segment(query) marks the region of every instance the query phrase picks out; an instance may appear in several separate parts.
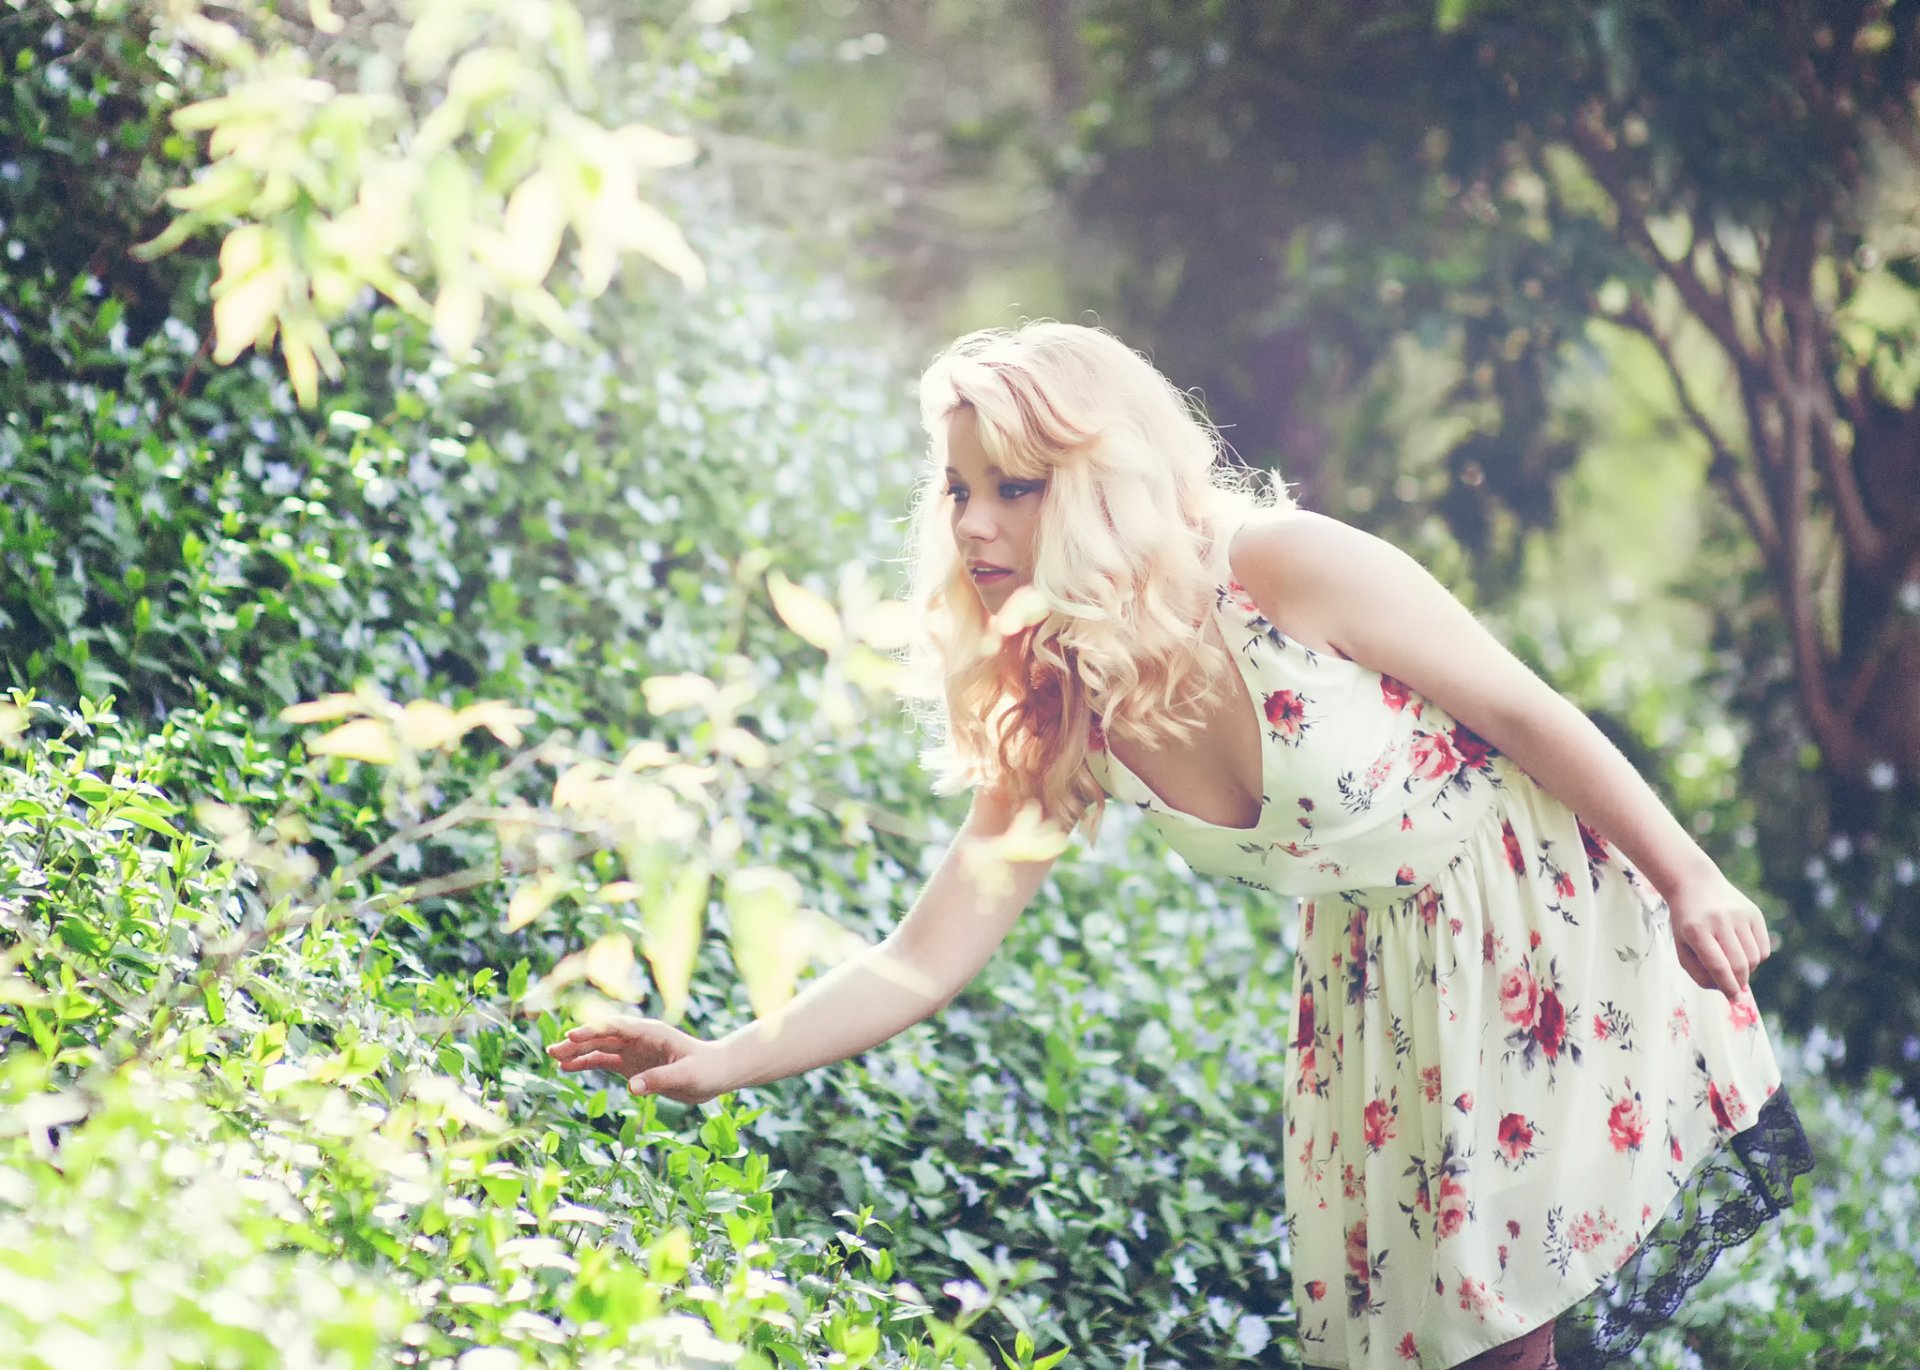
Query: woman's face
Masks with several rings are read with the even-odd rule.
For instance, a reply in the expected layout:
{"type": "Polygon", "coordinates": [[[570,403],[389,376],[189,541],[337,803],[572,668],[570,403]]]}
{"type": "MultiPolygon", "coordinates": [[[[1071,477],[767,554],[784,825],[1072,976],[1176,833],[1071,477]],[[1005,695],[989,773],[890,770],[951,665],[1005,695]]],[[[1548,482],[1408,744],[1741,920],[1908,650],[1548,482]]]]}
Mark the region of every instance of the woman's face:
{"type": "Polygon", "coordinates": [[[978,436],[977,417],[972,407],[961,407],[949,418],[946,473],[951,523],[956,549],[988,613],[998,610],[1017,587],[1031,582],[1035,535],[1046,481],[1009,478],[989,463],[978,436]]]}

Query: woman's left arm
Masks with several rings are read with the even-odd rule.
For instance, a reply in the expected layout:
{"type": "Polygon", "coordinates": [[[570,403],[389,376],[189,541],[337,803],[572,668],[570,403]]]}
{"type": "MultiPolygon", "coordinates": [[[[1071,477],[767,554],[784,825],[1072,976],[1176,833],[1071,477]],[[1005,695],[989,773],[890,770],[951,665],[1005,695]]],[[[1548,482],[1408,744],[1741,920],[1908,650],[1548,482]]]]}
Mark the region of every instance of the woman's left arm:
{"type": "Polygon", "coordinates": [[[1733,996],[1746,989],[1751,971],[1770,953],[1769,937],[1757,906],[1735,888],[1662,803],[1648,783],[1584,713],[1546,684],[1486,630],[1460,602],[1414,560],[1381,539],[1324,516],[1297,512],[1250,525],[1234,540],[1232,565],[1241,584],[1272,621],[1404,682],[1491,743],[1609,840],[1650,880],[1668,904],[1681,961],[1695,981],[1733,996]]]}

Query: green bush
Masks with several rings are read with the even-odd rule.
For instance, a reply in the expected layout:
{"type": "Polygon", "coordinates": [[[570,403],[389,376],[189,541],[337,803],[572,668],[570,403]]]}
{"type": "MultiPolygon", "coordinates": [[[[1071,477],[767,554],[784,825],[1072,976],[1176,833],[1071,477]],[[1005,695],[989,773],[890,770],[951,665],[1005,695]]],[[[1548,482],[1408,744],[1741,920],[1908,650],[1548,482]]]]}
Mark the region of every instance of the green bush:
{"type": "Polygon", "coordinates": [[[966,1279],[981,1257],[1039,1262],[1044,1277],[1002,1309],[1010,1329],[1030,1329],[1041,1345],[1071,1344],[1074,1366],[1274,1364],[1294,1354],[1281,1190],[1282,1070],[1290,1012],[1291,931],[1280,911],[1235,888],[1195,884],[1146,830],[1116,812],[1097,852],[1065,859],[980,982],[930,1025],[854,1064],[762,1092],[754,1130],[792,1173],[785,1201],[813,1214],[852,1204],[868,1205],[893,1228],[902,1261],[929,1280],[966,1279]]]}
{"type": "Polygon", "coordinates": [[[132,1363],[377,1365],[461,1355],[461,1364],[627,1365],[638,1349],[665,1365],[809,1365],[834,1352],[849,1365],[983,1364],[976,1347],[935,1321],[860,1211],[821,1236],[793,1236],[773,1206],[781,1175],[740,1137],[753,1115],[730,1103],[696,1119],[657,1117],[655,1100],[627,1101],[552,1070],[543,1052],[564,1023],[529,1006],[530,960],[465,976],[427,971],[402,937],[373,933],[358,901],[326,918],[275,892],[275,877],[182,830],[181,805],[149,780],[152,745],[126,735],[111,715],[89,705],[55,733],[30,732],[0,784],[0,923],[12,948],[0,986],[0,1234],[0,1343],[21,1367],[132,1363]]]}

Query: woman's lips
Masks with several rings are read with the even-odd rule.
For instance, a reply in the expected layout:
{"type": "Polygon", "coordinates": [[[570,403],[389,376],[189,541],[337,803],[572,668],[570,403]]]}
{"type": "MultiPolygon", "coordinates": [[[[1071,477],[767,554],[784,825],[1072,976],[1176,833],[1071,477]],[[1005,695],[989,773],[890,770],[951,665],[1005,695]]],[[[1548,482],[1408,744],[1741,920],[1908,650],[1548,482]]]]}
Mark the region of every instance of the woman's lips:
{"type": "Polygon", "coordinates": [[[982,566],[977,566],[969,569],[971,574],[976,583],[984,583],[993,582],[1008,576],[1012,573],[1005,568],[982,566]]]}

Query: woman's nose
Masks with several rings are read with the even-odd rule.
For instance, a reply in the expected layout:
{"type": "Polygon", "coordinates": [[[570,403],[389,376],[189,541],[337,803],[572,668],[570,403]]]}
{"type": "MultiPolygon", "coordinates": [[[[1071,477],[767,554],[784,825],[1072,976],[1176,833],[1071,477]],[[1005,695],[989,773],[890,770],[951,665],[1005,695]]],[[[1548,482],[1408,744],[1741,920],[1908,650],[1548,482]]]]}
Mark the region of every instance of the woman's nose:
{"type": "Polygon", "coordinates": [[[992,541],[995,529],[991,516],[977,504],[970,504],[962,513],[957,525],[958,535],[964,540],[983,543],[992,541]]]}

